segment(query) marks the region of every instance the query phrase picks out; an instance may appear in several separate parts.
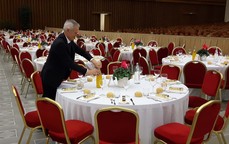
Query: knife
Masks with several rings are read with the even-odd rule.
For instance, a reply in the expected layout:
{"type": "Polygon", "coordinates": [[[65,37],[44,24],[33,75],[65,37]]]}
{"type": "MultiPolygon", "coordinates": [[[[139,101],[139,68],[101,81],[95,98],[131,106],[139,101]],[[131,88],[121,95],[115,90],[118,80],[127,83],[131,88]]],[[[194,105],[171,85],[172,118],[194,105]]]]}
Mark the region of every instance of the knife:
{"type": "Polygon", "coordinates": [[[78,99],[82,97],[87,96],[85,93],[84,95],[82,95],[75,98],[78,99]]]}
{"type": "Polygon", "coordinates": [[[129,100],[131,101],[134,106],[135,104],[132,98],[129,100]]]}
{"type": "Polygon", "coordinates": [[[89,102],[93,100],[99,99],[101,97],[95,97],[89,100],[86,101],[89,102]]]}

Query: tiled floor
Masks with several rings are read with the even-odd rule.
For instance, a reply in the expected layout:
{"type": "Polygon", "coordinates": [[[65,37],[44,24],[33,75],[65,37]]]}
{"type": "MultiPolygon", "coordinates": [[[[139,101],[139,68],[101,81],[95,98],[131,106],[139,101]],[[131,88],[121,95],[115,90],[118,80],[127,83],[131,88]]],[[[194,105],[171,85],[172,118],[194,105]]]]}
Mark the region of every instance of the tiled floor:
{"type": "MultiPolygon", "coordinates": [[[[21,85],[20,84],[21,77],[19,71],[17,71],[15,75],[12,75],[11,72],[12,63],[11,61],[3,60],[3,54],[1,51],[0,56],[0,144],[17,144],[23,127],[23,123],[21,118],[13,95],[11,89],[11,85],[14,84],[20,92],[21,85]]],[[[29,111],[35,109],[35,94],[34,89],[30,87],[27,98],[24,98],[24,92],[21,96],[22,101],[26,111],[29,111]]],[[[39,130],[34,132],[32,139],[30,143],[33,144],[43,144],[45,143],[45,139],[43,134],[41,130],[39,130]]],[[[216,144],[218,143],[217,139],[215,135],[213,135],[209,143],[210,144],[216,144]]],[[[28,136],[29,135],[29,131],[27,130],[25,134],[23,139],[22,144],[25,144],[28,136]]],[[[225,136],[228,143],[229,143],[229,126],[225,132],[225,136]]],[[[223,115],[226,103],[226,102],[224,102],[222,108],[222,113],[223,115]]],[[[93,143],[89,141],[85,143],[93,143]]],[[[55,142],[51,142],[49,143],[53,143],[55,142]]]]}

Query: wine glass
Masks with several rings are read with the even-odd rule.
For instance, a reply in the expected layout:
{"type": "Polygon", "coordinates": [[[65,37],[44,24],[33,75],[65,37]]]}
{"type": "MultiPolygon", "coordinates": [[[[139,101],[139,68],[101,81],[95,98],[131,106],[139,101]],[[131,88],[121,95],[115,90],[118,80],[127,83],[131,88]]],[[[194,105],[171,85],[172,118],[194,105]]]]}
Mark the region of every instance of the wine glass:
{"type": "Polygon", "coordinates": [[[160,74],[160,70],[154,70],[154,75],[156,79],[158,78],[160,74]]]}
{"type": "Polygon", "coordinates": [[[125,82],[127,83],[123,83],[123,86],[125,90],[125,95],[128,96],[127,94],[127,90],[129,87],[129,81],[125,82]]]}
{"type": "Polygon", "coordinates": [[[106,87],[106,78],[105,80],[104,75],[102,75],[102,79],[99,84],[101,88],[101,94],[99,95],[104,96],[103,92],[104,90],[105,85],[106,87]]]}

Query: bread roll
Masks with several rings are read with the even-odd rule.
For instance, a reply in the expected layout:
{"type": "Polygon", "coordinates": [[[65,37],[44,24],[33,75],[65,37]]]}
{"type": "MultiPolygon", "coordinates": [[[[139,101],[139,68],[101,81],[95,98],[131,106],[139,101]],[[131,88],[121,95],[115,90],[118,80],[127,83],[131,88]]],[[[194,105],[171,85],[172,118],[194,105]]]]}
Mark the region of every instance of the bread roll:
{"type": "Polygon", "coordinates": [[[163,92],[163,88],[159,87],[156,89],[156,93],[158,94],[163,92]]]}
{"type": "Polygon", "coordinates": [[[142,97],[142,92],[138,91],[135,92],[135,97],[142,97]]]}
{"type": "Polygon", "coordinates": [[[93,78],[91,77],[87,77],[87,81],[90,82],[94,81],[93,80],[93,78]]]}
{"type": "Polygon", "coordinates": [[[88,89],[84,89],[83,92],[85,94],[90,94],[92,92],[88,89]]]}
{"type": "Polygon", "coordinates": [[[111,77],[111,75],[106,75],[106,79],[110,79],[111,77]]]}
{"type": "Polygon", "coordinates": [[[107,98],[114,98],[115,96],[113,92],[108,92],[107,94],[107,98]]]}

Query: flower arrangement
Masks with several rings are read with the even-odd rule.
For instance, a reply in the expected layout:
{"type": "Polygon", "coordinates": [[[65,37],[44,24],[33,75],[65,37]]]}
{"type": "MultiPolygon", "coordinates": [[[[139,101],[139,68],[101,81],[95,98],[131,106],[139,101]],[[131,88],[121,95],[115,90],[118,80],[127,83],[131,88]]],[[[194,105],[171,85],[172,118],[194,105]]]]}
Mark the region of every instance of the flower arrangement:
{"type": "Polygon", "coordinates": [[[129,80],[131,77],[131,72],[126,62],[127,61],[122,61],[121,65],[122,66],[118,68],[114,71],[113,75],[113,79],[114,81],[116,77],[118,81],[119,80],[125,77],[127,77],[129,80]]]}
{"type": "Polygon", "coordinates": [[[207,49],[208,49],[208,47],[205,43],[202,47],[203,48],[199,50],[198,49],[197,54],[199,54],[200,57],[205,56],[209,56],[209,53],[207,49]]]}
{"type": "Polygon", "coordinates": [[[143,44],[141,40],[137,39],[135,41],[134,39],[134,44],[137,46],[142,46],[143,44]]]}
{"type": "Polygon", "coordinates": [[[43,46],[47,46],[48,44],[46,41],[42,41],[41,44],[43,46]]]}

